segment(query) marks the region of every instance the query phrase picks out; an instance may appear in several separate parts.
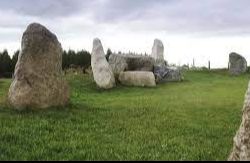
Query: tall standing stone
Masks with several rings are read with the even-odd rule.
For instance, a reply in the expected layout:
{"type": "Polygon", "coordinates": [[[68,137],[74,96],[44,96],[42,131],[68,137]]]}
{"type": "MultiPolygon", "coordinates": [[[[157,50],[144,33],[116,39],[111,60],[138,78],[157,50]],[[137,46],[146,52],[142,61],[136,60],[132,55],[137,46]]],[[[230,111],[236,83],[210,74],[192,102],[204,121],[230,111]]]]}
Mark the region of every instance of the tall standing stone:
{"type": "Polygon", "coordinates": [[[230,74],[235,75],[239,75],[246,72],[247,70],[247,62],[245,58],[240,55],[236,53],[231,53],[229,56],[229,70],[230,74]]]}
{"type": "Polygon", "coordinates": [[[160,64],[160,65],[164,64],[165,60],[164,62],[164,46],[161,40],[157,39],[155,39],[154,42],[153,49],[152,47],[152,52],[151,56],[155,59],[156,63],[156,64],[160,64]]]}
{"type": "Polygon", "coordinates": [[[103,48],[103,47],[100,40],[96,38],[93,42],[93,47],[91,57],[91,63],[94,79],[99,88],[108,89],[115,87],[115,80],[113,72],[108,62],[107,62],[103,48]]]}
{"type": "Polygon", "coordinates": [[[231,154],[229,158],[230,161],[250,161],[250,83],[249,81],[248,89],[246,93],[245,100],[243,108],[243,111],[242,122],[238,131],[235,137],[234,138],[234,146],[231,154]]]}
{"type": "Polygon", "coordinates": [[[67,83],[63,80],[62,71],[62,50],[61,45],[57,39],[57,37],[42,25],[35,23],[28,26],[22,37],[21,49],[15,69],[14,78],[9,90],[8,98],[11,105],[13,105],[16,109],[31,108],[45,108],[53,106],[61,106],[67,104],[69,100],[69,92],[67,83]]]}

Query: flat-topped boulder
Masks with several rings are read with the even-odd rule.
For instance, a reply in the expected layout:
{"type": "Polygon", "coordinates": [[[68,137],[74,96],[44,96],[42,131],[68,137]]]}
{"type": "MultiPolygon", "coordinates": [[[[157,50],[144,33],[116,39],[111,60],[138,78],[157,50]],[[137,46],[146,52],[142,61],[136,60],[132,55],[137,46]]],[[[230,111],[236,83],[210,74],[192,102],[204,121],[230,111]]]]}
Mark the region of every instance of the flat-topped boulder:
{"type": "Polygon", "coordinates": [[[250,159],[250,83],[249,81],[248,89],[245,96],[245,100],[244,104],[243,109],[242,121],[238,131],[236,134],[236,136],[234,138],[234,143],[233,148],[231,154],[229,158],[229,161],[249,161],[250,159]]]}
{"type": "Polygon", "coordinates": [[[127,71],[125,72],[121,72],[119,76],[119,80],[121,84],[128,86],[132,86],[147,87],[154,87],[156,86],[154,74],[152,72],[140,71],[127,71]]]}
{"type": "Polygon", "coordinates": [[[124,71],[153,71],[153,67],[155,62],[153,58],[148,56],[143,56],[127,54],[111,54],[109,58],[109,63],[113,71],[116,76],[119,76],[120,73],[124,71]]]}
{"type": "Polygon", "coordinates": [[[57,39],[57,37],[45,27],[37,23],[33,23],[28,26],[22,37],[21,49],[15,69],[14,78],[10,87],[8,97],[10,103],[13,107],[17,109],[32,108],[45,108],[53,106],[62,106],[68,103],[69,99],[69,91],[67,83],[63,80],[62,65],[62,50],[61,45],[57,39]]]}
{"type": "Polygon", "coordinates": [[[247,70],[247,63],[246,59],[242,56],[238,54],[233,52],[234,53],[230,53],[229,58],[229,70],[230,74],[235,75],[239,75],[246,72],[247,70]]]}
{"type": "Polygon", "coordinates": [[[110,89],[116,86],[114,75],[112,69],[106,59],[102,44],[101,45],[101,41],[97,38],[93,40],[93,47],[91,55],[91,65],[93,73],[93,76],[96,83],[99,88],[108,89],[110,89]]]}

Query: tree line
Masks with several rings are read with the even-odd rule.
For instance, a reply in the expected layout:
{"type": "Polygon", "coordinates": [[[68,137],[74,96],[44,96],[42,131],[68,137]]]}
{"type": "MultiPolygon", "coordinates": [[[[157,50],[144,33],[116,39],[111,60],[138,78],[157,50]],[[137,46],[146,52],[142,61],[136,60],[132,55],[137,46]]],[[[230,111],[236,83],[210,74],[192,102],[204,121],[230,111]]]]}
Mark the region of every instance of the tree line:
{"type": "Polygon", "coordinates": [[[62,66],[63,70],[70,68],[74,68],[78,67],[83,68],[88,68],[91,64],[91,54],[88,52],[84,50],[78,51],[77,52],[73,50],[69,49],[71,50],[65,51],[65,50],[63,51],[62,60],[62,66]]]}
{"type": "Polygon", "coordinates": [[[14,54],[11,58],[7,50],[2,51],[4,52],[0,52],[0,77],[3,77],[8,78],[12,77],[18,57],[18,55],[20,51],[18,49],[15,53],[14,51],[14,54]]]}
{"type": "MultiPolygon", "coordinates": [[[[89,67],[91,64],[91,54],[87,51],[83,50],[79,51],[75,51],[70,49],[71,50],[65,51],[64,49],[62,56],[62,66],[63,70],[70,68],[81,68],[85,69],[89,67]]],[[[14,72],[16,63],[17,63],[19,52],[20,54],[20,50],[15,51],[11,58],[7,50],[3,50],[5,51],[0,52],[0,78],[11,78],[14,72]]],[[[108,49],[106,56],[107,60],[109,56],[112,53],[110,49],[108,49]]]]}

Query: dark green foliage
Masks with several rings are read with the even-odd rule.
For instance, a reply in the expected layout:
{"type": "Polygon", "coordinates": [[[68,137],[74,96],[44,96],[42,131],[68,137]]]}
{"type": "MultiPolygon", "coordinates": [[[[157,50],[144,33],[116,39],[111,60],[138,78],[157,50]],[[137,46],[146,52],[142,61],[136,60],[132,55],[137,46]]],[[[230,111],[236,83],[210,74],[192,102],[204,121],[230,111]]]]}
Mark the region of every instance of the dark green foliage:
{"type": "Polygon", "coordinates": [[[248,65],[247,69],[247,73],[250,73],[250,67],[248,65]]]}
{"type": "Polygon", "coordinates": [[[4,52],[0,52],[0,77],[4,77],[9,78],[13,75],[11,74],[15,71],[12,68],[12,60],[9,55],[7,50],[2,51],[4,52]]]}
{"type": "Polygon", "coordinates": [[[79,67],[84,68],[84,69],[89,67],[91,64],[91,56],[89,52],[83,50],[81,51],[76,52],[72,50],[67,50],[69,51],[63,51],[63,55],[62,66],[63,69],[67,69],[71,67],[79,67]]]}
{"type": "Polygon", "coordinates": [[[18,50],[16,51],[12,57],[12,59],[10,56],[7,50],[2,51],[4,52],[0,52],[0,78],[11,78],[14,72],[16,63],[18,59],[18,56],[20,51],[18,50]]]}
{"type": "Polygon", "coordinates": [[[111,49],[108,49],[107,52],[106,57],[107,61],[109,61],[109,57],[112,53],[111,49]]]}

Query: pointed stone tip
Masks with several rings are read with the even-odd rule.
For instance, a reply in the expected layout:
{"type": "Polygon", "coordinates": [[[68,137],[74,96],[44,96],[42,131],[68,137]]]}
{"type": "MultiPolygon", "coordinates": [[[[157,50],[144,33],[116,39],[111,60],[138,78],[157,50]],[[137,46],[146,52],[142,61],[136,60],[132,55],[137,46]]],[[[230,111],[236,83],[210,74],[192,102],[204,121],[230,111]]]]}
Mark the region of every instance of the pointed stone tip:
{"type": "Polygon", "coordinates": [[[41,23],[35,22],[30,23],[28,26],[44,26],[40,24],[41,23]]]}
{"type": "Polygon", "coordinates": [[[29,24],[27,28],[27,31],[31,31],[45,29],[47,30],[47,28],[39,23],[34,22],[34,23],[29,24]]]}
{"type": "Polygon", "coordinates": [[[100,53],[105,55],[104,52],[102,44],[100,39],[99,38],[95,38],[93,41],[92,55],[94,53],[99,54],[100,53]]]}
{"type": "Polygon", "coordinates": [[[232,52],[228,55],[239,55],[239,54],[235,52],[232,52]]]}
{"type": "Polygon", "coordinates": [[[161,40],[157,38],[153,41],[157,42],[161,42],[161,40]]]}
{"type": "Polygon", "coordinates": [[[31,35],[36,34],[45,36],[49,38],[51,38],[51,39],[56,41],[57,39],[56,35],[54,34],[44,26],[39,23],[35,22],[30,24],[29,24],[25,32],[24,31],[24,35],[31,35]]]}
{"type": "Polygon", "coordinates": [[[243,56],[235,52],[231,52],[229,55],[229,57],[234,57],[245,58],[243,56]]]}
{"type": "Polygon", "coordinates": [[[99,38],[95,38],[93,41],[93,48],[102,47],[102,44],[100,39],[99,38]]]}
{"type": "Polygon", "coordinates": [[[95,38],[93,41],[93,43],[94,45],[101,44],[101,40],[99,38],[95,38]]]}
{"type": "Polygon", "coordinates": [[[154,44],[162,45],[163,47],[163,44],[161,40],[156,38],[154,41],[154,44]]]}

